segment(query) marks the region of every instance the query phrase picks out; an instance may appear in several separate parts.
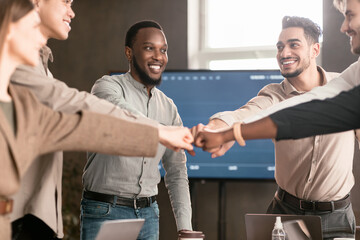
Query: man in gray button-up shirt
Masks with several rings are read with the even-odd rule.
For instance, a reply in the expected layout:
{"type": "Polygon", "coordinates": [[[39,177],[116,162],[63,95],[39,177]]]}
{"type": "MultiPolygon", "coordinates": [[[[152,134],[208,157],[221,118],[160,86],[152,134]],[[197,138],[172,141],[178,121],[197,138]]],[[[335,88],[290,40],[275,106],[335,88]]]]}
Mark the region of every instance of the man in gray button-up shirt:
{"type": "MultiPolygon", "coordinates": [[[[178,230],[186,229],[191,231],[191,210],[186,163],[186,157],[184,151],[176,152],[159,145],[157,154],[154,158],[113,156],[95,153],[89,153],[83,176],[84,194],[81,205],[81,239],[93,239],[96,235],[102,222],[109,219],[142,218],[146,219],[144,226],[140,232],[139,239],[159,239],[159,225],[158,205],[151,197],[157,195],[158,191],[157,186],[161,179],[158,165],[161,159],[166,172],[165,180],[176,221],[178,230]],[[144,199],[148,198],[149,205],[145,206],[140,206],[136,203],[130,206],[134,198],[144,199]]],[[[125,53],[129,63],[129,72],[123,75],[105,76],[98,80],[93,87],[92,93],[130,111],[137,111],[149,118],[155,120],[164,125],[171,126],[181,126],[182,122],[175,105],[172,100],[154,86],[161,83],[161,75],[167,63],[167,44],[165,36],[161,28],[157,23],[150,21],[144,21],[134,24],[127,33],[125,53]]]]}

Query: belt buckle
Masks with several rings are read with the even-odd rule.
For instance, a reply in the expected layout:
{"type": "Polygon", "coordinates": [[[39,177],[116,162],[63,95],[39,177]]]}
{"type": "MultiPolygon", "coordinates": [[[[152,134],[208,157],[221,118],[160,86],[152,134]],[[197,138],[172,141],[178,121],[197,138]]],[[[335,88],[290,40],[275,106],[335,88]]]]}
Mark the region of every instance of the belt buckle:
{"type": "Polygon", "coordinates": [[[311,210],[315,211],[316,209],[316,202],[312,201],[307,201],[300,199],[300,207],[299,205],[300,210],[306,211],[307,210],[311,210]],[[303,207],[303,203],[310,203],[312,205],[312,209],[306,209],[303,207]]]}

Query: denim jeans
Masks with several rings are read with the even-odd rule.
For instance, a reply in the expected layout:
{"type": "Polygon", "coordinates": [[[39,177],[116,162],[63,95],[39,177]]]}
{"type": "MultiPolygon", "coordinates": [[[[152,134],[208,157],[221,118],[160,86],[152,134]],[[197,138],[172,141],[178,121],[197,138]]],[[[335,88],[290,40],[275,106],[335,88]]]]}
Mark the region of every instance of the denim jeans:
{"type": "Polygon", "coordinates": [[[107,220],[127,219],[131,219],[142,218],[146,220],[141,230],[137,239],[140,240],[159,240],[159,210],[158,205],[156,201],[152,203],[150,207],[136,209],[129,207],[113,204],[91,200],[83,198],[81,201],[80,232],[80,240],[94,240],[101,227],[102,223],[107,220]]]}
{"type": "Polygon", "coordinates": [[[356,227],[355,218],[352,207],[351,203],[344,208],[331,211],[304,211],[296,208],[280,200],[276,194],[271,203],[266,213],[273,214],[282,214],[305,215],[315,215],[321,217],[321,221],[323,237],[324,240],[330,240],[336,237],[351,238],[355,238],[355,233],[356,227]]]}

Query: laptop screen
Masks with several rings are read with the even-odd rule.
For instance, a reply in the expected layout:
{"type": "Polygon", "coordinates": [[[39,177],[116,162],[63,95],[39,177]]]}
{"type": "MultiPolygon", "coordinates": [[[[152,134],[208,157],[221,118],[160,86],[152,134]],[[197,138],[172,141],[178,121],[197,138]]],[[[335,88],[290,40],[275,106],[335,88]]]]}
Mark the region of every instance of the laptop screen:
{"type": "Polygon", "coordinates": [[[123,219],[121,220],[113,220],[105,221],[101,227],[99,232],[96,238],[96,240],[136,240],[143,225],[145,220],[143,219],[123,219]]]}

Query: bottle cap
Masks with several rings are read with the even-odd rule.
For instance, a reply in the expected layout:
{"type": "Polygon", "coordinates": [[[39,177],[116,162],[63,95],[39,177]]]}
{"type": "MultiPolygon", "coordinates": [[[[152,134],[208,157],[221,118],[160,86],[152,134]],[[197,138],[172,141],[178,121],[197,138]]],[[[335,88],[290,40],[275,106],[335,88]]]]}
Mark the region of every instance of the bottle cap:
{"type": "Polygon", "coordinates": [[[278,229],[282,229],[283,227],[281,220],[281,217],[279,216],[276,217],[275,228],[278,229]]]}

